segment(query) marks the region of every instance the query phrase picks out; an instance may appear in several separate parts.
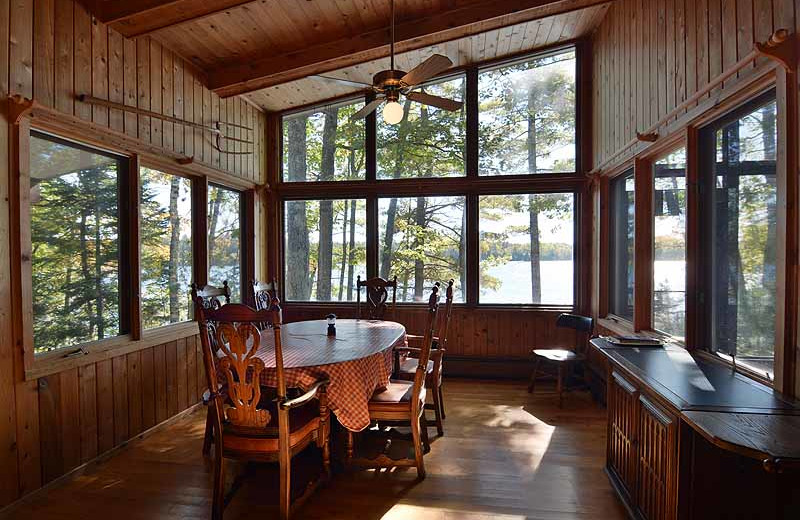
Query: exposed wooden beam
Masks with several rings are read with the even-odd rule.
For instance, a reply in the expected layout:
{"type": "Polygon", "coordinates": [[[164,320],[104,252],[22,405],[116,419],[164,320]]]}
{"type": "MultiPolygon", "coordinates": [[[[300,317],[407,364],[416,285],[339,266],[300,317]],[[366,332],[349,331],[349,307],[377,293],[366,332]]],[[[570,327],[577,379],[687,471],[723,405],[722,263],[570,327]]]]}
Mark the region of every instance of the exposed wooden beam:
{"type": "MultiPolygon", "coordinates": [[[[386,26],[380,29],[275,56],[270,56],[259,59],[247,58],[209,72],[209,88],[222,97],[228,97],[295,80],[309,75],[318,74],[389,56],[390,28],[386,26]]],[[[614,0],[481,0],[468,5],[436,12],[428,12],[424,17],[411,20],[401,20],[396,27],[396,53],[405,52],[504,27],[607,3],[614,0]]]]}
{"type": "Polygon", "coordinates": [[[95,17],[128,38],[132,38],[148,34],[161,29],[195,20],[254,1],[254,0],[140,0],[113,1],[106,0],[85,0],[86,6],[95,17]]]}

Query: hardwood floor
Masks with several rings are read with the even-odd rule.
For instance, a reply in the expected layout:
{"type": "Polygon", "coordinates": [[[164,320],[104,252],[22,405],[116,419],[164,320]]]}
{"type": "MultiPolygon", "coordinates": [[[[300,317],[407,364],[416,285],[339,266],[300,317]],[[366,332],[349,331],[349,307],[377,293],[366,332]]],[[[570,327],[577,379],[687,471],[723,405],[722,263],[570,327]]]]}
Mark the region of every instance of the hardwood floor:
{"type": "MultiPolygon", "coordinates": [[[[335,474],[293,517],[300,519],[470,519],[620,519],[627,518],[603,471],[605,452],[605,410],[592,403],[587,393],[567,393],[563,410],[557,409],[555,395],[544,386],[534,397],[526,393],[526,382],[494,382],[463,380],[445,381],[446,406],[445,437],[435,439],[435,428],[431,428],[432,450],[426,457],[427,479],[417,483],[414,470],[362,471],[335,474]]],[[[210,518],[211,464],[200,456],[206,410],[199,410],[140,440],[133,442],[103,462],[90,465],[82,473],[36,493],[4,512],[0,517],[52,520],[99,518],[111,520],[197,518],[210,518]]],[[[248,474],[226,510],[225,520],[271,518],[277,514],[277,491],[268,466],[248,474]]]]}

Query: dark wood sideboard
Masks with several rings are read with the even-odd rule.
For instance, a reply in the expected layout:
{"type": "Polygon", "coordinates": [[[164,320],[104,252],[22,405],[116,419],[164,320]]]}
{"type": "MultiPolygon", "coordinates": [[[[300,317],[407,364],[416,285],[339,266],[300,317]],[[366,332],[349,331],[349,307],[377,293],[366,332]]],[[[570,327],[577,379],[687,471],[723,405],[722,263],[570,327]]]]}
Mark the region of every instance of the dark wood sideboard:
{"type": "Polygon", "coordinates": [[[733,371],[727,366],[677,347],[651,348],[614,347],[600,337],[590,341],[593,350],[606,360],[608,421],[606,472],[632,518],[653,520],[680,519],[800,519],[800,405],[781,397],[770,388],[733,371]]]}

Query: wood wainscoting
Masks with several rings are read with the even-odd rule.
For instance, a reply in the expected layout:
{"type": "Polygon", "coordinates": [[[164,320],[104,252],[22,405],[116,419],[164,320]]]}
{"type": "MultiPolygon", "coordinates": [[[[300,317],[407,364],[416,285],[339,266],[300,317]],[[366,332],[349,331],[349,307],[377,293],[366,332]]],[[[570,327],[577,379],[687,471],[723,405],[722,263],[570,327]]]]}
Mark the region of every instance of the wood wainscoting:
{"type": "MultiPolygon", "coordinates": [[[[577,340],[575,331],[555,328],[556,319],[563,310],[540,309],[521,307],[472,307],[456,304],[453,308],[449,332],[445,366],[445,373],[450,376],[459,376],[493,378],[527,378],[531,374],[530,351],[535,348],[574,348],[577,340]]],[[[340,318],[353,318],[356,314],[355,304],[345,303],[335,305],[284,303],[283,308],[285,322],[305,320],[322,319],[332,311],[340,318]]],[[[409,333],[419,334],[424,328],[425,306],[398,304],[396,320],[404,325],[409,333]]]]}

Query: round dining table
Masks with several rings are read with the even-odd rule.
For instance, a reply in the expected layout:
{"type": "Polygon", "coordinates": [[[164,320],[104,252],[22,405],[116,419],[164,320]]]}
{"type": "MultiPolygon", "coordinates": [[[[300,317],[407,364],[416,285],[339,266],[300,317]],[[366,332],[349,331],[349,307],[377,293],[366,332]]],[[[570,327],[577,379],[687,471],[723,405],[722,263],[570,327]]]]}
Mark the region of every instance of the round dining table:
{"type": "MultiPolygon", "coordinates": [[[[403,325],[390,321],[341,319],[336,321],[336,336],[327,336],[327,320],[304,321],[282,324],[281,336],[286,382],[288,387],[308,388],[321,378],[328,378],[330,382],[327,388],[329,406],[343,427],[355,432],[365,430],[370,424],[368,404],[374,392],[388,385],[392,370],[394,348],[404,346],[406,342],[406,332],[403,325]]],[[[274,387],[277,383],[275,366],[274,333],[272,329],[265,329],[261,334],[260,345],[256,354],[264,363],[266,368],[261,373],[261,384],[274,387]]]]}

